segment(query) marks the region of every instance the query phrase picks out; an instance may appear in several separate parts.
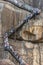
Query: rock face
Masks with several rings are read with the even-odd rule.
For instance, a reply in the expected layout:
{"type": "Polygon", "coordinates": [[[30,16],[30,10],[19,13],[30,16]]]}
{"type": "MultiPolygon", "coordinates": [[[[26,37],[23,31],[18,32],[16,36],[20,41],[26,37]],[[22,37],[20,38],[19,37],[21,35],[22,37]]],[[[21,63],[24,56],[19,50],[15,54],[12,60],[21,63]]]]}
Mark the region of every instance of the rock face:
{"type": "Polygon", "coordinates": [[[18,10],[11,7],[14,7],[10,4],[2,1],[0,1],[0,51],[3,51],[0,53],[0,57],[3,58],[9,58],[8,52],[5,52],[3,49],[3,36],[5,33],[6,32],[13,27],[15,28],[20,22],[22,20],[26,17],[25,13],[28,13],[21,10],[18,10]]]}
{"type": "MultiPolygon", "coordinates": [[[[32,43],[28,43],[23,41],[22,42],[18,41],[16,41],[9,39],[9,43],[13,46],[14,50],[15,48],[18,53],[22,58],[23,59],[30,65],[32,64],[33,65],[33,49],[34,45],[32,43]],[[11,44],[11,42],[12,42],[12,43],[11,44]],[[31,44],[31,45],[30,46],[30,44],[31,44]]],[[[10,54],[10,57],[9,58],[16,64],[14,65],[19,65],[19,64],[10,54]]]]}
{"type": "MultiPolygon", "coordinates": [[[[0,65],[15,65],[10,60],[6,59],[5,58],[10,58],[16,65],[19,65],[19,63],[10,54],[8,54],[8,52],[6,52],[3,50],[3,46],[2,43],[3,43],[3,34],[12,27],[16,28],[17,25],[21,23],[22,20],[28,15],[30,14],[27,11],[24,11],[24,10],[20,10],[16,7],[8,3],[7,4],[5,2],[3,3],[1,1],[0,6],[2,6],[2,7],[0,8],[0,59],[4,58],[5,60],[0,60],[0,65]],[[15,7],[15,9],[11,7],[15,7]],[[3,8],[3,6],[5,7],[3,8]]],[[[33,44],[29,42],[24,42],[24,41],[21,42],[21,41],[16,41],[16,38],[15,41],[10,39],[9,39],[9,43],[13,46],[13,48],[15,48],[17,51],[21,56],[30,65],[32,64],[32,65],[43,65],[43,44],[41,43],[38,44],[37,42],[36,44],[33,44]]],[[[43,12],[41,13],[40,17],[39,16],[35,20],[32,20],[30,21],[26,24],[23,26],[23,28],[20,33],[18,32],[17,34],[20,34],[22,37],[24,36],[27,39],[31,38],[31,36],[28,36],[27,34],[23,35],[23,33],[22,33],[24,30],[30,31],[31,33],[34,33],[36,36],[34,39],[38,39],[40,38],[43,37],[43,12]]],[[[27,2],[27,3],[30,2],[31,5],[32,0],[29,0],[27,1],[27,0],[24,1],[27,2]]],[[[34,0],[35,1],[35,0],[34,0]]],[[[16,34],[16,33],[15,33],[16,34]]],[[[16,37],[16,36],[15,36],[16,37]]],[[[32,37],[33,38],[33,37],[32,37]]]]}
{"type": "Polygon", "coordinates": [[[0,60],[0,65],[15,65],[13,62],[8,59],[2,59],[4,60],[0,60]]]}
{"type": "Polygon", "coordinates": [[[43,10],[43,0],[35,0],[37,1],[33,0],[33,6],[36,7],[41,8],[39,9],[43,10]]]}

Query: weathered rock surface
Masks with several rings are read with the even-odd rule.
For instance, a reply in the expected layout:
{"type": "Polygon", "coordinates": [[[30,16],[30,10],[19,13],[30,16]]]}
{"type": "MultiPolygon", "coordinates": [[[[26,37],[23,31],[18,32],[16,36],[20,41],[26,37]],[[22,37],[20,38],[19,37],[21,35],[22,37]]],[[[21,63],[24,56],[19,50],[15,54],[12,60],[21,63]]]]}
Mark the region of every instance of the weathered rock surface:
{"type": "Polygon", "coordinates": [[[13,62],[8,59],[4,59],[0,60],[0,65],[15,65],[13,62]]]}
{"type": "MultiPolygon", "coordinates": [[[[2,43],[1,45],[2,41],[3,43],[2,32],[4,33],[13,26],[15,27],[16,26],[21,23],[21,19],[22,21],[28,14],[29,13],[25,11],[24,13],[24,10],[19,10],[19,8],[17,9],[18,8],[8,3],[6,4],[5,2],[4,6],[4,10],[2,6],[2,8],[0,10],[0,59],[3,58],[9,58],[14,62],[13,64],[11,61],[7,59],[5,60],[0,60],[0,65],[14,65],[14,63],[17,65],[19,65],[19,64],[12,56],[7,54],[8,53],[4,51],[3,48],[2,46],[1,48],[2,43]],[[11,6],[15,7],[15,9],[11,7],[11,6]],[[2,30],[3,28],[3,32],[2,30]],[[9,7],[9,5],[10,5],[10,6],[9,7]],[[9,23],[9,24],[8,25],[8,23],[9,23]],[[3,25],[2,26],[2,24],[3,24],[3,25]]],[[[18,41],[17,42],[15,38],[15,41],[10,39],[9,42],[13,47],[13,49],[14,47],[17,51],[26,62],[30,65],[43,65],[43,44],[40,43],[40,49],[38,43],[37,44],[33,44],[29,42],[30,43],[26,42],[22,41],[23,42],[18,41]]],[[[39,38],[43,37],[43,11],[40,16],[41,17],[37,16],[39,17],[34,20],[29,21],[29,23],[25,24],[23,28],[24,29],[22,29],[20,34],[22,35],[20,36],[23,36],[22,32],[25,30],[27,30],[35,34],[36,34],[36,35],[35,39],[39,39],[39,38]]],[[[27,40],[29,37],[27,34],[24,34],[24,36],[27,40]]],[[[32,0],[27,0],[29,1],[25,0],[26,3],[30,2],[31,5],[32,0]]],[[[35,0],[33,1],[37,2],[35,0]]],[[[3,6],[3,4],[1,5],[3,6]]],[[[37,1],[38,1],[39,0],[37,0],[37,1]]],[[[41,0],[41,1],[42,1],[43,0],[41,0]]],[[[33,3],[32,2],[32,4],[33,4],[33,3]]],[[[37,5],[38,5],[38,4],[37,3],[37,5]]],[[[32,38],[33,38],[34,37],[32,37],[32,38]]],[[[30,37],[30,38],[31,38],[31,37],[30,37]]]]}

